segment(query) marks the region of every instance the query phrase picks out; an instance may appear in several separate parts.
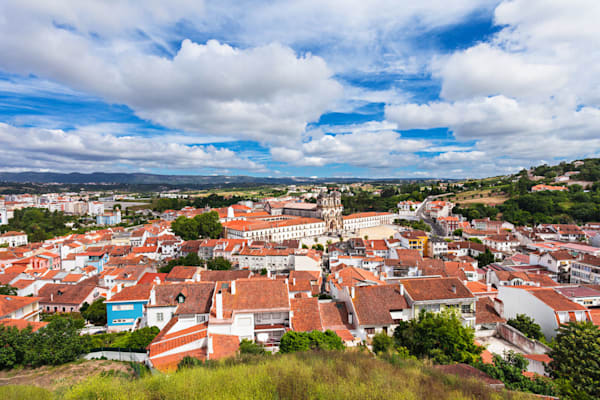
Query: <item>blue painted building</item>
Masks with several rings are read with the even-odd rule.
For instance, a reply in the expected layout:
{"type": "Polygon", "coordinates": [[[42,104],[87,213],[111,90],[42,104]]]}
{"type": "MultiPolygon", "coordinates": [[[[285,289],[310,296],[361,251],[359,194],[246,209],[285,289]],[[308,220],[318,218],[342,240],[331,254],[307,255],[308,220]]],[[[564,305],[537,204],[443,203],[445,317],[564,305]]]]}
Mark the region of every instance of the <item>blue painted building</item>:
{"type": "Polygon", "coordinates": [[[152,284],[140,284],[124,288],[105,302],[107,309],[107,330],[110,332],[115,332],[134,329],[136,321],[144,317],[144,308],[149,301],[152,284]]]}

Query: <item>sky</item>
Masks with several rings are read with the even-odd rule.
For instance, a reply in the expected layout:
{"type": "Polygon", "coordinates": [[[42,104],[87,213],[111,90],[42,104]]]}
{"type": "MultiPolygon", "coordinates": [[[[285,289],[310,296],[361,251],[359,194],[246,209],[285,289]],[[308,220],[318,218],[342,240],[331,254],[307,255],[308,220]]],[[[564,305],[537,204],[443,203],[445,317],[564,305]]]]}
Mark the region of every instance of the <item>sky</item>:
{"type": "Polygon", "coordinates": [[[68,0],[3,0],[0,4],[0,171],[107,172],[142,172],[164,174],[402,178],[468,178],[509,174],[534,165],[600,156],[600,0],[295,0],[283,1],[121,0],[88,1],[68,0]]]}

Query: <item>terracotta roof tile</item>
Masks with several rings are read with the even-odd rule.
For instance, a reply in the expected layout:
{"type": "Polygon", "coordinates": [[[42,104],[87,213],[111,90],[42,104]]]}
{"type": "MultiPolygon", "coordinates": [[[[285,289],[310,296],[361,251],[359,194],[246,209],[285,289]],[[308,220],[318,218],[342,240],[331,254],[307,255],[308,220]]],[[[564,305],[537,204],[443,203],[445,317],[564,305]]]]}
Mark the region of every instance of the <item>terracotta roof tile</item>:
{"type": "Polygon", "coordinates": [[[296,331],[305,331],[322,330],[323,328],[321,321],[319,307],[319,302],[317,298],[311,298],[294,298],[290,300],[293,316],[291,320],[292,329],[296,331]]]}
{"type": "Polygon", "coordinates": [[[414,301],[421,301],[466,298],[473,298],[474,296],[469,290],[458,278],[452,277],[442,278],[420,278],[400,280],[404,285],[407,292],[414,301]]]}
{"type": "Polygon", "coordinates": [[[398,311],[409,308],[408,304],[400,291],[399,285],[382,285],[378,286],[355,287],[355,296],[352,300],[354,304],[360,325],[389,325],[394,323],[390,313],[392,311],[398,311]]]}

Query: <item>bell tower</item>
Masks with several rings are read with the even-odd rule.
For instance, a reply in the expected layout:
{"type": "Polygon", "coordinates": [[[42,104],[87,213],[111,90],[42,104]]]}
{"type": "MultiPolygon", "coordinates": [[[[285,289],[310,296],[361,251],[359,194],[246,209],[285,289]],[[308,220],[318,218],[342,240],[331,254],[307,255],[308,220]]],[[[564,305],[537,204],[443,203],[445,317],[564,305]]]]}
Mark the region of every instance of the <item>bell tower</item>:
{"type": "Polygon", "coordinates": [[[337,191],[329,193],[322,192],[317,199],[317,208],[320,218],[324,220],[326,226],[325,231],[329,233],[337,233],[343,231],[343,221],[342,216],[343,206],[341,202],[341,193],[337,191]]]}

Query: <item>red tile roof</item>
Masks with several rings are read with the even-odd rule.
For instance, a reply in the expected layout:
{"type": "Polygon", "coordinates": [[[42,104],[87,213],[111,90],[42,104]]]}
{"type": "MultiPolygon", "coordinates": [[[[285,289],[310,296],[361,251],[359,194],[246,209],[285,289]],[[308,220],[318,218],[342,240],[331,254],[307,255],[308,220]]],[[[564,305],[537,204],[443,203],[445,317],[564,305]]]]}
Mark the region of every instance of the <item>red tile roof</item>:
{"type": "Polygon", "coordinates": [[[7,327],[15,327],[20,330],[27,328],[29,326],[31,326],[33,332],[35,332],[44,326],[48,325],[48,322],[38,322],[28,321],[21,319],[0,319],[0,325],[3,325],[7,327]]]}
{"type": "Polygon", "coordinates": [[[410,308],[403,295],[401,294],[399,285],[382,285],[378,286],[355,287],[355,296],[352,300],[354,304],[360,325],[390,325],[394,323],[390,313],[392,311],[399,311],[410,308]]]}
{"type": "Polygon", "coordinates": [[[570,300],[566,297],[552,289],[548,288],[537,288],[533,289],[527,289],[531,294],[543,302],[550,307],[555,311],[584,311],[588,309],[581,305],[570,300]]]}
{"type": "Polygon", "coordinates": [[[420,278],[400,280],[404,285],[407,292],[414,301],[422,301],[439,300],[465,298],[473,298],[474,296],[470,291],[458,278],[452,277],[442,277],[438,278],[420,278]]]}
{"type": "Polygon", "coordinates": [[[139,284],[132,286],[124,287],[121,291],[110,298],[111,299],[106,302],[136,301],[143,300],[148,300],[150,297],[150,293],[153,285],[151,284],[139,284]]]}
{"type": "Polygon", "coordinates": [[[319,302],[317,298],[311,298],[294,298],[290,300],[293,316],[291,320],[291,326],[294,331],[305,331],[322,330],[323,328],[320,317],[319,302]]]}
{"type": "Polygon", "coordinates": [[[16,296],[0,295],[0,317],[5,316],[14,312],[26,306],[36,302],[40,301],[40,297],[28,297],[16,296]]]}

